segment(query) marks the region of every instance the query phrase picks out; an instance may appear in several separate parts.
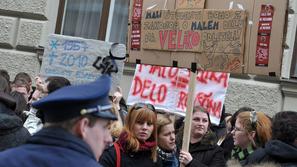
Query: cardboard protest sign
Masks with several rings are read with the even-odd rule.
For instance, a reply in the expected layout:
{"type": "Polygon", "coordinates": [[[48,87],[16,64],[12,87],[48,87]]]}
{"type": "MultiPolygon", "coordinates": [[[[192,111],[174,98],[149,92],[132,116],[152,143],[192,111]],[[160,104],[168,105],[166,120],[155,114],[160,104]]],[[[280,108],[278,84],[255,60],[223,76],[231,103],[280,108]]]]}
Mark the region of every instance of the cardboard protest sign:
{"type": "Polygon", "coordinates": [[[204,10],[203,25],[208,28],[203,29],[203,52],[221,53],[236,54],[243,54],[244,44],[244,39],[246,23],[246,15],[245,11],[241,10],[204,10]]]}
{"type": "Polygon", "coordinates": [[[204,7],[205,0],[176,0],[176,7],[179,9],[187,9],[192,8],[203,9],[204,7]]]}
{"type": "Polygon", "coordinates": [[[226,72],[241,73],[242,71],[243,57],[241,54],[237,54],[219,53],[204,53],[202,54],[196,54],[196,60],[199,62],[205,62],[202,64],[200,64],[200,68],[203,69],[207,69],[211,71],[222,71],[226,72]]]}
{"type": "Polygon", "coordinates": [[[175,47],[177,51],[185,51],[202,52],[201,42],[202,40],[202,29],[196,28],[198,29],[193,28],[193,24],[197,23],[196,22],[196,21],[203,20],[203,11],[201,10],[177,10],[176,13],[176,17],[178,26],[176,32],[175,40],[176,47],[175,47]]]}
{"type": "Polygon", "coordinates": [[[141,33],[141,38],[143,45],[142,49],[150,49],[170,51],[176,51],[205,52],[239,54],[243,54],[246,16],[245,11],[241,10],[180,10],[147,10],[144,15],[141,33]]]}
{"type": "MultiPolygon", "coordinates": [[[[49,36],[47,44],[44,52],[43,59],[40,72],[43,77],[55,76],[59,76],[64,77],[70,80],[72,84],[76,84],[89,82],[94,81],[97,77],[101,75],[100,72],[93,67],[93,64],[99,56],[100,62],[107,56],[109,56],[109,53],[112,43],[102,41],[66,36],[53,34],[49,36]]],[[[123,72],[124,64],[124,60],[115,60],[117,64],[118,68],[118,73],[112,73],[112,91],[119,85],[121,77],[123,72]]],[[[120,45],[115,45],[111,51],[114,57],[125,57],[126,51],[125,45],[119,44],[120,45]]]]}
{"type": "MultiPolygon", "coordinates": [[[[189,85],[190,74],[189,70],[181,68],[144,65],[137,65],[134,77],[127,101],[127,104],[131,105],[137,102],[144,102],[154,104],[156,108],[171,112],[175,112],[184,116],[186,108],[189,85]]],[[[228,86],[229,74],[227,73],[200,71],[196,77],[195,96],[194,105],[199,105],[206,108],[210,114],[212,123],[218,124],[221,116],[221,112],[225,97],[226,91],[228,86]]]]}
{"type": "Polygon", "coordinates": [[[170,49],[174,50],[175,39],[175,35],[174,34],[177,27],[177,23],[175,17],[175,11],[165,10],[148,10],[145,14],[145,19],[143,19],[142,24],[142,39],[141,37],[142,43],[142,47],[145,48],[149,48],[161,50],[166,50],[170,49]]]}

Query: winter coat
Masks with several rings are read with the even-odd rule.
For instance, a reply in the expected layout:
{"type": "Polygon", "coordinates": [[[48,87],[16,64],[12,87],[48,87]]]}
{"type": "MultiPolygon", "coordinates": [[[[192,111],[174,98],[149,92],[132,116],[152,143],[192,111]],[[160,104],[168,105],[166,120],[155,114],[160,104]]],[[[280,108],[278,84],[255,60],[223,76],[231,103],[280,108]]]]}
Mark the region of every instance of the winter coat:
{"type": "Polygon", "coordinates": [[[186,166],[189,167],[198,167],[196,166],[203,167],[209,167],[213,166],[214,167],[224,167],[225,165],[224,153],[223,149],[215,144],[213,145],[209,144],[205,144],[201,142],[193,144],[190,144],[189,151],[191,154],[193,158],[193,160],[186,166]]]}
{"type": "Polygon", "coordinates": [[[297,147],[283,142],[279,140],[271,140],[266,143],[265,148],[262,148],[258,149],[248,157],[247,161],[248,165],[251,165],[266,162],[273,162],[277,164],[280,164],[280,166],[287,167],[296,167],[297,165],[297,147]]]}
{"type": "Polygon", "coordinates": [[[55,167],[59,166],[64,167],[102,167],[96,160],[93,153],[88,145],[82,140],[61,128],[44,128],[29,139],[29,141],[25,144],[16,148],[10,149],[0,153],[0,167],[39,167],[43,166],[50,167],[55,167]]]}
{"type": "MultiPolygon", "coordinates": [[[[198,167],[196,166],[203,167],[224,167],[226,164],[224,157],[224,151],[221,147],[217,146],[216,141],[215,135],[211,132],[210,132],[204,136],[200,142],[192,144],[190,144],[189,149],[190,155],[191,153],[193,160],[185,167],[198,167]]],[[[182,137],[178,136],[177,139],[178,147],[181,148],[182,142],[182,137]]]]}
{"type": "MultiPolygon", "coordinates": [[[[125,152],[121,149],[120,148],[121,161],[120,166],[123,167],[153,167],[156,165],[151,158],[151,152],[150,150],[146,151],[130,152],[125,152]]],[[[116,162],[117,158],[115,149],[113,145],[104,151],[99,161],[104,167],[116,167],[116,162]]]]}
{"type": "Polygon", "coordinates": [[[6,150],[6,149],[18,146],[25,143],[28,139],[29,139],[30,135],[27,129],[26,130],[23,126],[22,120],[17,116],[13,110],[15,101],[7,94],[4,94],[3,91],[0,95],[0,151],[6,150]]]}

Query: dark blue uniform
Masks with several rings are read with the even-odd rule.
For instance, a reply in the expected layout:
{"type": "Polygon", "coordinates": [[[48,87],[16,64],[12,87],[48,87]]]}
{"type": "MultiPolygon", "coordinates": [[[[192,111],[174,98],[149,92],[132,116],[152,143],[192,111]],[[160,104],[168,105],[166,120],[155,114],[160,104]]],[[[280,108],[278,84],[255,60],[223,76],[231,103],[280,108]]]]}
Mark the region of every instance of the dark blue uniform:
{"type": "Polygon", "coordinates": [[[31,137],[27,143],[23,145],[16,148],[10,149],[0,153],[0,167],[58,167],[56,166],[65,167],[102,167],[96,160],[89,146],[85,142],[66,131],[60,128],[44,128],[39,132],[35,135],[31,137]]]}

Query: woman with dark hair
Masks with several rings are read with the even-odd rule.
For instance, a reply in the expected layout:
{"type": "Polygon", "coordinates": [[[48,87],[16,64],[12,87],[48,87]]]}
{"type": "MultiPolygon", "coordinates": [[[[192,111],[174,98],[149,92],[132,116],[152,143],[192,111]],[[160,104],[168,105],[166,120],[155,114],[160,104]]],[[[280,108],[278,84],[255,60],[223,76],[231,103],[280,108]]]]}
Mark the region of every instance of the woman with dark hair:
{"type": "MultiPolygon", "coordinates": [[[[215,136],[210,130],[210,126],[211,124],[209,115],[207,111],[200,106],[196,106],[193,111],[191,131],[190,141],[189,152],[184,151],[180,151],[179,161],[187,167],[205,167],[209,166],[218,167],[225,167],[224,151],[221,147],[217,146],[215,136]]],[[[178,135],[178,143],[179,148],[182,144],[182,137],[180,132],[178,135]]]]}
{"type": "Polygon", "coordinates": [[[16,106],[16,102],[14,98],[7,92],[4,91],[7,90],[8,84],[5,78],[1,76],[0,77],[0,151],[6,150],[6,149],[18,146],[25,143],[28,139],[30,135],[27,129],[24,128],[23,125],[22,121],[16,114],[13,110],[14,110],[16,106]]]}
{"type": "Polygon", "coordinates": [[[157,150],[158,156],[158,167],[177,167],[179,166],[178,155],[175,140],[175,135],[174,122],[172,118],[171,119],[169,114],[158,114],[157,119],[157,136],[158,146],[157,150]]]}
{"type": "Polygon", "coordinates": [[[16,115],[20,117],[21,118],[23,123],[26,121],[27,117],[25,113],[24,112],[26,109],[27,111],[27,102],[23,94],[19,92],[15,91],[11,92],[10,94],[16,101],[16,107],[14,111],[15,111],[16,115]]]}
{"type": "Polygon", "coordinates": [[[10,91],[10,86],[6,79],[2,76],[0,74],[0,92],[9,93],[10,91]]]}
{"type": "Polygon", "coordinates": [[[249,165],[254,165],[260,163],[263,165],[268,163],[272,163],[276,166],[283,166],[290,167],[297,166],[297,121],[296,123],[297,117],[297,112],[291,111],[284,111],[278,113],[273,117],[272,130],[272,139],[266,143],[265,148],[262,148],[256,151],[253,156],[249,160],[249,165]]]}
{"type": "Polygon", "coordinates": [[[156,124],[157,116],[155,110],[153,106],[149,104],[137,103],[130,109],[126,118],[126,123],[117,141],[112,146],[105,150],[99,161],[103,166],[108,167],[125,166],[134,167],[134,166],[150,167],[154,166],[157,159],[157,135],[156,124]]]}

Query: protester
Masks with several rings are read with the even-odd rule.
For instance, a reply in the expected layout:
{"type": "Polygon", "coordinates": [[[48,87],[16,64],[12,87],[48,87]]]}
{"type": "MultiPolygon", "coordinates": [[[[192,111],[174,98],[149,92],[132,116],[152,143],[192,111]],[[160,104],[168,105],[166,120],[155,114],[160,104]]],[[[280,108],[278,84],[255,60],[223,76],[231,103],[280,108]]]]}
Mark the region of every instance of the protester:
{"type": "MultiPolygon", "coordinates": [[[[223,149],[216,145],[216,141],[215,134],[212,133],[210,129],[210,124],[211,124],[209,115],[207,111],[199,106],[194,107],[192,120],[191,133],[190,139],[189,152],[184,151],[180,151],[179,161],[187,167],[208,166],[220,167],[225,166],[225,162],[223,149]]],[[[180,147],[182,144],[182,140],[181,131],[178,135],[178,146],[180,147]]]]}
{"type": "Polygon", "coordinates": [[[232,115],[231,113],[225,113],[226,117],[225,115],[225,120],[226,126],[227,134],[230,133],[231,133],[232,129],[231,121],[232,115]]]}
{"type": "Polygon", "coordinates": [[[0,69],[0,76],[4,77],[9,85],[10,85],[10,77],[9,73],[5,70],[4,69],[0,69]]]}
{"type": "Polygon", "coordinates": [[[157,136],[158,146],[157,150],[158,156],[158,162],[157,166],[160,167],[178,167],[179,165],[178,156],[178,152],[176,146],[175,135],[174,122],[170,116],[169,114],[158,114],[157,119],[157,136]]]}
{"type": "Polygon", "coordinates": [[[224,116],[221,120],[224,118],[224,122],[225,126],[224,130],[224,134],[218,138],[218,140],[217,145],[224,149],[224,156],[225,160],[229,160],[227,159],[231,158],[231,152],[234,146],[232,137],[231,133],[231,129],[232,127],[230,122],[231,120],[232,114],[226,113],[224,113],[224,116]]]}
{"type": "Polygon", "coordinates": [[[113,121],[111,125],[110,126],[110,131],[114,142],[115,141],[116,141],[120,135],[122,131],[123,127],[123,121],[121,116],[120,115],[117,105],[114,101],[111,100],[113,100],[112,96],[109,96],[109,98],[112,104],[112,110],[110,110],[114,113],[112,114],[115,114],[117,118],[117,121],[113,121]]]}
{"type": "Polygon", "coordinates": [[[0,92],[8,93],[9,95],[10,91],[10,86],[6,79],[2,76],[0,74],[0,92]]]}
{"type": "MultiPolygon", "coordinates": [[[[18,117],[14,111],[15,107],[16,107],[16,103],[15,99],[6,92],[2,91],[1,90],[7,90],[9,86],[5,78],[1,76],[0,77],[0,88],[0,151],[6,150],[6,149],[18,146],[26,142],[27,140],[30,136],[29,132],[23,126],[22,120],[18,117]]],[[[0,166],[4,166],[5,165],[0,165],[0,166]]]]}
{"type": "Polygon", "coordinates": [[[11,85],[11,89],[12,93],[14,91],[20,92],[19,93],[23,94],[24,98],[25,97],[27,103],[29,100],[30,92],[31,88],[28,82],[23,79],[16,79],[18,80],[14,80],[11,85]]]}
{"type": "Polygon", "coordinates": [[[9,94],[15,99],[16,103],[16,107],[14,111],[15,111],[16,115],[20,118],[21,118],[22,122],[24,123],[26,121],[27,117],[25,113],[24,112],[26,109],[27,111],[27,102],[25,98],[22,93],[15,91],[14,91],[9,94]]]}
{"type": "Polygon", "coordinates": [[[240,112],[250,111],[254,111],[254,109],[250,107],[242,107],[235,111],[235,112],[231,117],[231,119],[229,116],[225,117],[226,126],[227,134],[221,144],[219,139],[218,144],[218,145],[224,149],[224,154],[225,160],[227,160],[231,159],[231,154],[234,147],[233,135],[231,133],[235,126],[235,122],[238,114],[242,113],[240,112]],[[229,119],[226,119],[227,118],[229,119]]]}
{"type": "Polygon", "coordinates": [[[111,102],[113,106],[113,113],[117,116],[118,120],[113,122],[110,127],[111,134],[113,138],[113,141],[117,140],[121,133],[124,125],[126,114],[127,116],[127,110],[122,108],[120,103],[123,98],[122,91],[120,87],[117,87],[115,92],[114,92],[112,96],[109,96],[111,102]]]}
{"type": "Polygon", "coordinates": [[[247,160],[250,155],[258,148],[260,148],[264,146],[271,138],[271,122],[269,118],[263,113],[262,112],[250,111],[245,111],[247,112],[242,112],[238,115],[236,119],[235,126],[231,133],[232,133],[234,141],[234,145],[236,146],[232,151],[232,158],[238,160],[242,166],[247,165],[248,161],[247,160]]]}
{"type": "Polygon", "coordinates": [[[157,159],[157,151],[156,153],[157,143],[156,144],[157,137],[156,122],[157,118],[154,107],[152,104],[137,103],[130,109],[126,118],[126,122],[123,130],[118,140],[111,146],[105,150],[99,162],[105,167],[125,166],[134,167],[150,167],[154,166],[157,159]]]}
{"type": "MultiPolygon", "coordinates": [[[[46,95],[51,93],[65,86],[67,86],[71,85],[69,80],[63,77],[55,76],[51,76],[46,79],[44,83],[40,77],[36,77],[35,79],[36,89],[33,94],[32,97],[31,102],[33,102],[40,99],[46,95]]],[[[26,113],[28,117],[27,118],[24,124],[24,127],[26,127],[30,133],[32,135],[42,129],[44,121],[43,114],[43,112],[37,110],[31,107],[30,111],[26,113]]]]}
{"type": "Polygon", "coordinates": [[[125,100],[124,100],[121,87],[117,87],[116,91],[115,91],[111,97],[111,100],[114,105],[116,110],[118,111],[123,124],[125,124],[125,120],[127,113],[128,110],[127,107],[125,100]]]}
{"type": "Polygon", "coordinates": [[[257,164],[261,165],[265,165],[268,163],[272,163],[276,166],[281,166],[290,167],[297,166],[297,121],[296,123],[297,117],[297,112],[291,111],[284,111],[276,114],[273,119],[272,130],[272,139],[266,143],[265,148],[258,149],[254,153],[248,160],[249,165],[253,166],[257,164]]]}
{"type": "Polygon", "coordinates": [[[115,120],[117,118],[110,112],[111,106],[108,98],[111,82],[110,77],[104,75],[92,83],[80,85],[64,87],[55,91],[42,99],[32,104],[33,107],[44,112],[45,124],[43,129],[30,138],[26,144],[0,153],[0,166],[19,167],[37,167],[41,166],[54,167],[58,166],[69,167],[76,167],[87,166],[89,167],[102,166],[97,162],[105,147],[111,143],[112,139],[108,129],[111,120],[115,120]]]}
{"type": "Polygon", "coordinates": [[[242,107],[238,109],[232,116],[230,122],[232,127],[232,131],[234,129],[236,120],[238,115],[242,112],[250,111],[254,111],[256,110],[250,107],[242,107]]]}
{"type": "Polygon", "coordinates": [[[217,139],[219,139],[223,137],[226,133],[227,129],[226,131],[226,127],[225,116],[226,118],[225,109],[225,105],[223,105],[222,110],[220,121],[218,125],[212,124],[211,125],[211,129],[216,135],[217,139]]]}

